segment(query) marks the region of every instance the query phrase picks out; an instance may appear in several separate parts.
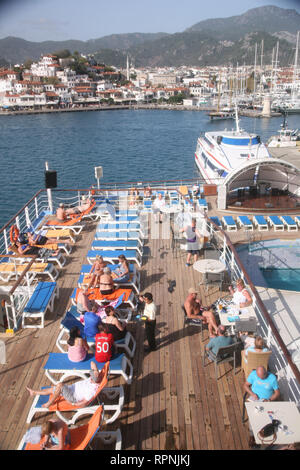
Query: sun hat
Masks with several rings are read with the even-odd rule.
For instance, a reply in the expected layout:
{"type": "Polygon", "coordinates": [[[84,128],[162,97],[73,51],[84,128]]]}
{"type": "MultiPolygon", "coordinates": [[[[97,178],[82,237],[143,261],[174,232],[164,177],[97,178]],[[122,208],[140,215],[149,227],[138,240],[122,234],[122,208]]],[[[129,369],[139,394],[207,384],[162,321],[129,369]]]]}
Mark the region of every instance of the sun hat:
{"type": "Polygon", "coordinates": [[[193,287],[190,287],[188,290],[189,295],[190,294],[194,294],[199,292],[193,287]]]}

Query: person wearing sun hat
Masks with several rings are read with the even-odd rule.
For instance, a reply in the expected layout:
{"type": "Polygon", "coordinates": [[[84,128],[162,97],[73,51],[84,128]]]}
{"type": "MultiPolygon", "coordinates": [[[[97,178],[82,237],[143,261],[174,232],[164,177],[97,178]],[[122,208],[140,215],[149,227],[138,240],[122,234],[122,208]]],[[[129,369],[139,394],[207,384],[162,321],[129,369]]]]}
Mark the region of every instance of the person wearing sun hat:
{"type": "Polygon", "coordinates": [[[200,319],[208,325],[209,334],[211,338],[212,337],[216,336],[218,332],[218,327],[216,323],[216,319],[214,314],[212,310],[207,308],[203,307],[200,299],[197,299],[198,291],[193,287],[188,288],[188,295],[184,303],[184,307],[188,318],[200,319]]]}

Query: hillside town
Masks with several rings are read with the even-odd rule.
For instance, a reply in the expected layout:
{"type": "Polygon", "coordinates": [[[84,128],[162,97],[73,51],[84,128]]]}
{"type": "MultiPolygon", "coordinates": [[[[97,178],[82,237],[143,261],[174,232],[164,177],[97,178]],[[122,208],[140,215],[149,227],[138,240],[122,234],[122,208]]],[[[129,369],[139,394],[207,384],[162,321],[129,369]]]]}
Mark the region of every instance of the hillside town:
{"type": "Polygon", "coordinates": [[[128,57],[126,66],[122,69],[97,63],[93,57],[86,57],[78,54],[64,59],[52,54],[44,55],[37,61],[0,69],[0,108],[4,111],[34,109],[38,110],[86,107],[108,105],[138,105],[158,103],[179,104],[191,108],[225,105],[230,106],[234,97],[238,98],[239,106],[261,105],[263,95],[272,94],[274,107],[279,100],[300,92],[300,82],[297,66],[280,68],[277,64],[247,66],[195,67],[136,68],[131,66],[128,57]],[[80,68],[76,70],[76,64],[80,63],[80,68]]]}

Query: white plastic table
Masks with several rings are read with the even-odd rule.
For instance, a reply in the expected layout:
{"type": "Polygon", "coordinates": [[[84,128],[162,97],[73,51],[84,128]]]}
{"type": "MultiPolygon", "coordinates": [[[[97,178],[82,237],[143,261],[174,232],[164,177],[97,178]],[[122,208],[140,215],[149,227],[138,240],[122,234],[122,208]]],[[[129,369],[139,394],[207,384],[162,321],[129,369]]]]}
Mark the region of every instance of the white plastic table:
{"type": "Polygon", "coordinates": [[[295,402],[278,402],[280,401],[268,402],[257,401],[253,402],[246,402],[245,404],[247,411],[250,425],[252,429],[256,444],[261,444],[261,442],[257,436],[258,432],[267,424],[271,423],[272,419],[280,420],[281,424],[277,432],[277,438],[274,444],[291,444],[300,441],[300,414],[295,402]],[[257,410],[258,407],[262,410],[257,410]]]}
{"type": "Polygon", "coordinates": [[[221,261],[213,259],[204,259],[196,261],[193,265],[193,268],[197,271],[203,274],[208,273],[221,273],[225,271],[226,269],[226,265],[221,261]]]}

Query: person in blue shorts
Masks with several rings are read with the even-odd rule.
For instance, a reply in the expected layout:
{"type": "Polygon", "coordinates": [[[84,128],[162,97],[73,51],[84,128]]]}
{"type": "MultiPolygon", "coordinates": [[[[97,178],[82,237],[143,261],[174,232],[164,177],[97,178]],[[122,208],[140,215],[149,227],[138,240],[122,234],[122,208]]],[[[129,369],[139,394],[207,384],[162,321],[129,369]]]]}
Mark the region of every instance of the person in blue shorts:
{"type": "Polygon", "coordinates": [[[262,365],[256,368],[258,369],[252,371],[248,377],[244,385],[244,389],[250,396],[250,400],[260,400],[265,402],[278,400],[280,396],[280,393],[276,377],[275,375],[267,371],[262,365]]]}

